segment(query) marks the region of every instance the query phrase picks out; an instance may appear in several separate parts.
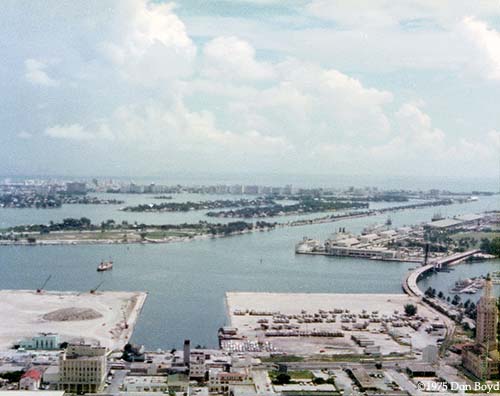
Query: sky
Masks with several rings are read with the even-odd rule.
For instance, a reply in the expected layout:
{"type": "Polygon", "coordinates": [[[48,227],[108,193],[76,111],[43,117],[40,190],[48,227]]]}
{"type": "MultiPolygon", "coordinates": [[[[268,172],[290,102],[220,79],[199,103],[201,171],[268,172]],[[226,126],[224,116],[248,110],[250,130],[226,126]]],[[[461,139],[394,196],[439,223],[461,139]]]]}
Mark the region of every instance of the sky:
{"type": "Polygon", "coordinates": [[[2,175],[85,175],[146,176],[176,173],[281,173],[301,175],[336,174],[490,177],[498,176],[500,145],[500,0],[349,0],[181,0],[174,2],[138,0],[36,1],[4,0],[0,9],[0,149],[2,175]]]}

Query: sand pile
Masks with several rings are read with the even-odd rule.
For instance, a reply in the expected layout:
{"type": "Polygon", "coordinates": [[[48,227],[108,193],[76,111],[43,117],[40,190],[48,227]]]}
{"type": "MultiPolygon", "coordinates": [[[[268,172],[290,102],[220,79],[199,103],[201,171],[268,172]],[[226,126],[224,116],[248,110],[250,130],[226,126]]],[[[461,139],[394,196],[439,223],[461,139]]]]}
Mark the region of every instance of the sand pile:
{"type": "Polygon", "coordinates": [[[75,321],[90,320],[94,319],[101,318],[103,315],[91,308],[77,307],[69,307],[67,308],[59,309],[48,313],[42,316],[43,319],[49,321],[75,321]]]}

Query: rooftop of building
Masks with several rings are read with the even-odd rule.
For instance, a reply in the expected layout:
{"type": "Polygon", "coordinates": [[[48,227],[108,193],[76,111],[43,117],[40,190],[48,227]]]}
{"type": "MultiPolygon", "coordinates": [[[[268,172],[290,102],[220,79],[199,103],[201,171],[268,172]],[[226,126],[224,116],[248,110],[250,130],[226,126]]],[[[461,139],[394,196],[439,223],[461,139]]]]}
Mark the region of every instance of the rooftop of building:
{"type": "Polygon", "coordinates": [[[30,369],[24,373],[21,378],[30,378],[38,381],[39,380],[40,380],[42,375],[41,372],[35,369],[30,369]]]}

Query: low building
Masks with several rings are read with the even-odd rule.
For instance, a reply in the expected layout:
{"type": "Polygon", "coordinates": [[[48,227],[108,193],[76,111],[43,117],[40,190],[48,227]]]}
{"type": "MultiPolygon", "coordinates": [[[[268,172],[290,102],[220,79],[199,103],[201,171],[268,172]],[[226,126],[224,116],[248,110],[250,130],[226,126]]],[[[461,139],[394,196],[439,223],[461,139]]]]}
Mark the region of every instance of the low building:
{"type": "Polygon", "coordinates": [[[476,377],[480,379],[487,379],[496,378],[499,374],[499,359],[487,351],[479,345],[469,345],[462,348],[462,363],[465,369],[471,373],[476,377]]]}
{"type": "Polygon", "coordinates": [[[35,369],[30,369],[24,373],[21,378],[19,382],[19,389],[22,390],[28,390],[35,391],[39,389],[41,382],[42,376],[41,372],[35,369]]]}
{"type": "Polygon", "coordinates": [[[206,359],[204,351],[191,351],[190,355],[189,372],[189,379],[199,380],[203,381],[205,379],[206,369],[206,359]]]}
{"type": "Polygon", "coordinates": [[[437,346],[432,344],[427,346],[422,350],[422,361],[426,363],[433,364],[437,363],[439,358],[439,350],[437,346]]]}
{"type": "Polygon", "coordinates": [[[50,365],[44,372],[42,376],[42,383],[47,384],[51,385],[59,383],[59,366],[57,365],[50,365]]]}
{"type": "Polygon", "coordinates": [[[66,184],[66,192],[70,194],[84,194],[87,192],[87,188],[86,183],[82,182],[69,182],[67,183],[66,184]]]}
{"type": "Polygon", "coordinates": [[[383,260],[396,260],[403,259],[402,254],[397,251],[384,248],[372,248],[350,247],[335,246],[331,246],[327,248],[327,253],[331,255],[337,256],[341,256],[361,258],[365,258],[383,260]]]}
{"type": "Polygon", "coordinates": [[[56,350],[60,348],[60,338],[58,334],[52,333],[41,333],[34,337],[20,341],[19,347],[28,350],[56,350]]]}
{"type": "Polygon", "coordinates": [[[347,369],[347,372],[350,377],[359,388],[362,392],[367,391],[376,391],[378,388],[373,379],[369,375],[363,368],[353,368],[351,369],[347,369]]]}
{"type": "Polygon", "coordinates": [[[330,384],[320,384],[316,385],[311,383],[309,384],[296,384],[276,385],[273,387],[275,392],[282,395],[290,396],[311,395],[322,396],[339,395],[334,385],[330,384]]]}
{"type": "Polygon", "coordinates": [[[168,392],[169,388],[166,377],[162,376],[135,376],[131,377],[126,377],[123,385],[126,392],[168,392]]]}
{"type": "Polygon", "coordinates": [[[167,379],[168,387],[169,391],[178,392],[184,393],[188,391],[189,387],[189,379],[187,375],[178,373],[180,374],[175,374],[169,375],[167,379]]]}
{"type": "Polygon", "coordinates": [[[436,371],[434,367],[429,364],[423,363],[412,363],[414,364],[409,364],[407,365],[406,370],[407,374],[411,377],[435,377],[436,375],[436,371]]]}
{"type": "Polygon", "coordinates": [[[70,344],[66,350],[61,353],[59,361],[60,371],[59,389],[74,393],[95,393],[99,392],[103,389],[107,372],[106,347],[93,346],[86,344],[70,344]]]}
{"type": "Polygon", "coordinates": [[[237,385],[247,385],[252,383],[247,369],[243,369],[237,372],[225,372],[215,369],[209,370],[209,383],[208,385],[210,393],[217,393],[227,395],[230,393],[232,386],[237,385]]]}

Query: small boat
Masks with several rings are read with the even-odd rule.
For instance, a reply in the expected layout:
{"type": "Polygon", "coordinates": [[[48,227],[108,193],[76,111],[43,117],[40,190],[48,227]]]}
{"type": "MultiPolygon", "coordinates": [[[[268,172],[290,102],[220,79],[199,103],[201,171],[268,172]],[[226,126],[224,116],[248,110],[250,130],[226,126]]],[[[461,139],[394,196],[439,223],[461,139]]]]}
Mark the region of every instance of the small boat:
{"type": "Polygon", "coordinates": [[[113,262],[111,261],[100,261],[102,262],[98,265],[97,270],[99,272],[107,271],[112,269],[113,267],[113,262]]]}

